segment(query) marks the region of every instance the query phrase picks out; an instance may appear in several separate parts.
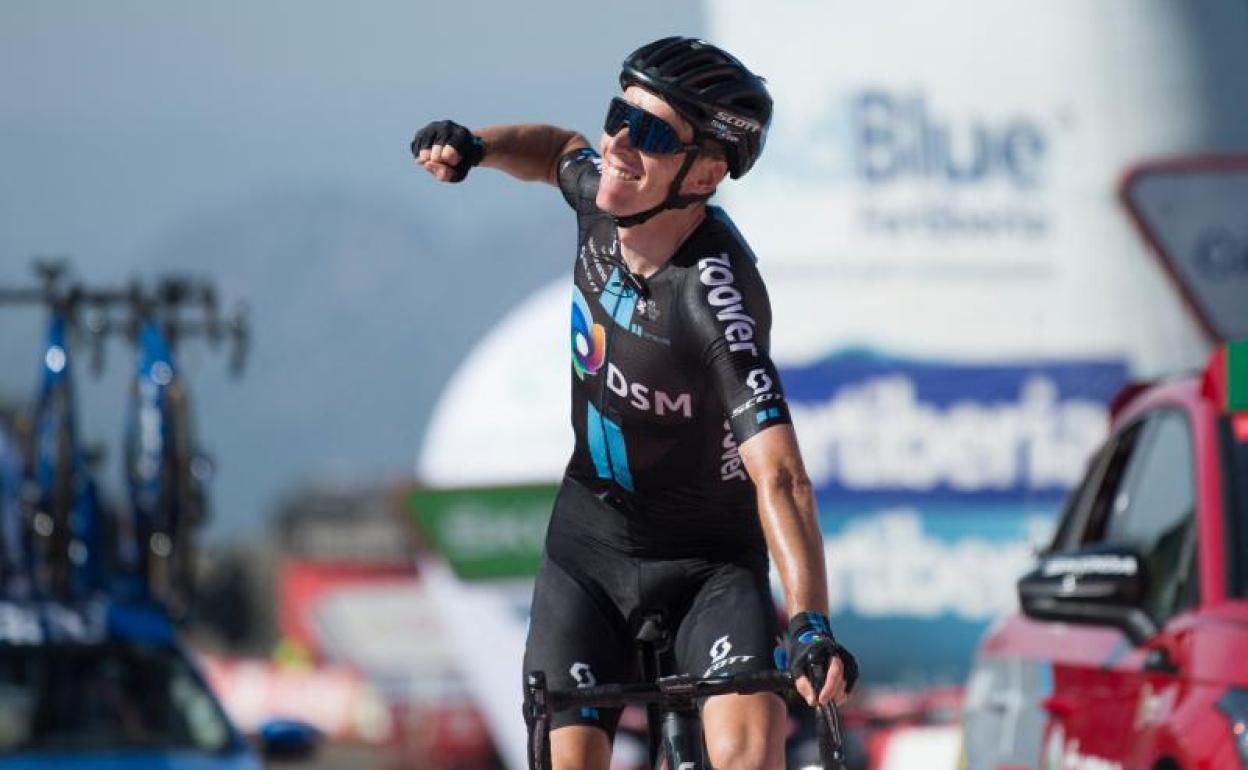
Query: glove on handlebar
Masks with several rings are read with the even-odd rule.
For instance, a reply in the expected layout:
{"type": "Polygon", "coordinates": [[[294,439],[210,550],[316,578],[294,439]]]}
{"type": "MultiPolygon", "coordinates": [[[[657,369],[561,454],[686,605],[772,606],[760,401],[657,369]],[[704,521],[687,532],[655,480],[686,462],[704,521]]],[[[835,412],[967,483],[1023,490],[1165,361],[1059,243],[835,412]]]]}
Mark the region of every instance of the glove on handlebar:
{"type": "Polygon", "coordinates": [[[454,183],[462,181],[466,176],[471,168],[479,164],[484,157],[485,149],[483,141],[462,125],[449,120],[430,122],[418,131],[410,146],[413,157],[418,157],[420,151],[436,145],[447,145],[454,148],[460,156],[460,162],[452,168],[452,175],[448,181],[454,183]]]}
{"type": "MultiPolygon", "coordinates": [[[[815,668],[825,672],[832,656],[839,658],[842,664],[846,693],[852,692],[858,677],[858,666],[855,658],[849,651],[838,643],[832,633],[827,617],[817,612],[800,612],[791,619],[785,637],[785,648],[788,671],[795,677],[810,676],[815,668]]],[[[812,675],[812,682],[818,690],[822,683],[815,683],[812,675]]]]}

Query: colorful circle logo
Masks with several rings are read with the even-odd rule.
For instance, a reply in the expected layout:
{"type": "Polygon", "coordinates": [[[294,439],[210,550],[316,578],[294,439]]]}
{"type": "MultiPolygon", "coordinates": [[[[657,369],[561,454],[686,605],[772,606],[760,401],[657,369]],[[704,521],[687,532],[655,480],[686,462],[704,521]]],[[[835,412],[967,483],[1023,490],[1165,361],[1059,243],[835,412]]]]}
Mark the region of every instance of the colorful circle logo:
{"type": "Polygon", "coordinates": [[[579,289],[574,287],[572,310],[571,339],[573,365],[578,377],[582,379],[587,375],[594,375],[599,371],[605,359],[606,351],[605,329],[602,325],[593,323],[593,317],[588,304],[579,289]]]}

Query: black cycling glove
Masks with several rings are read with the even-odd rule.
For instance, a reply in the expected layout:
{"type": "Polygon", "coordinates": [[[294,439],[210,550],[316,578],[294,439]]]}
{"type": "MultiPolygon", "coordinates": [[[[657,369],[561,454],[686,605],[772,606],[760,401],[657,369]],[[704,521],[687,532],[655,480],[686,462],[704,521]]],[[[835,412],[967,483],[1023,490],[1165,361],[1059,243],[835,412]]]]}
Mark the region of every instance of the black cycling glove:
{"type": "Polygon", "coordinates": [[[456,150],[460,158],[459,163],[452,167],[452,174],[448,182],[461,182],[466,176],[471,168],[479,164],[484,156],[484,142],[461,125],[449,120],[431,122],[418,131],[411,144],[412,156],[418,159],[420,150],[437,145],[448,145],[456,150]]]}
{"type": "Polygon", "coordinates": [[[852,692],[858,677],[858,665],[853,655],[838,643],[832,633],[827,617],[817,612],[800,612],[790,620],[785,639],[785,650],[788,670],[794,677],[809,676],[815,689],[822,688],[822,682],[815,682],[812,670],[815,666],[825,673],[832,657],[840,658],[842,665],[846,693],[852,692]]]}

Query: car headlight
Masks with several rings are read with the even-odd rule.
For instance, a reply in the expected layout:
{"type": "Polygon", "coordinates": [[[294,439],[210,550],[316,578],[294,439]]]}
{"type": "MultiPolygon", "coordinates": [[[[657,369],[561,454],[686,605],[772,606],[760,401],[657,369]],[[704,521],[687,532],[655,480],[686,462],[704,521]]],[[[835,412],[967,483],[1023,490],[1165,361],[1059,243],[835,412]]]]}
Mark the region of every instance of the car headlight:
{"type": "Polygon", "coordinates": [[[1248,690],[1237,688],[1231,688],[1217,701],[1217,707],[1227,716],[1231,732],[1231,737],[1238,751],[1241,766],[1248,770],[1248,690]]]}

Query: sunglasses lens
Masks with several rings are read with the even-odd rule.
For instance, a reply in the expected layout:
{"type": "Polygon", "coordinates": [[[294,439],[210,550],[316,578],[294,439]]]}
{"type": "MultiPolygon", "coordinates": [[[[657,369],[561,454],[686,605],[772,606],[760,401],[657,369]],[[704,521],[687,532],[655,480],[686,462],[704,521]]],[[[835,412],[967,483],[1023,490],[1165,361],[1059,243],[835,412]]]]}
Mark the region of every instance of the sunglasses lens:
{"type": "MultiPolygon", "coordinates": [[[[604,130],[608,135],[613,136],[618,133],[628,120],[628,113],[630,105],[619,98],[615,98],[611,101],[604,124],[604,130]]],[[[632,132],[630,128],[630,136],[632,132]]]]}
{"type": "Polygon", "coordinates": [[[635,150],[656,154],[672,154],[680,151],[685,147],[669,123],[617,97],[612,99],[603,128],[607,134],[613,136],[627,123],[629,130],[629,143],[635,150]]]}

